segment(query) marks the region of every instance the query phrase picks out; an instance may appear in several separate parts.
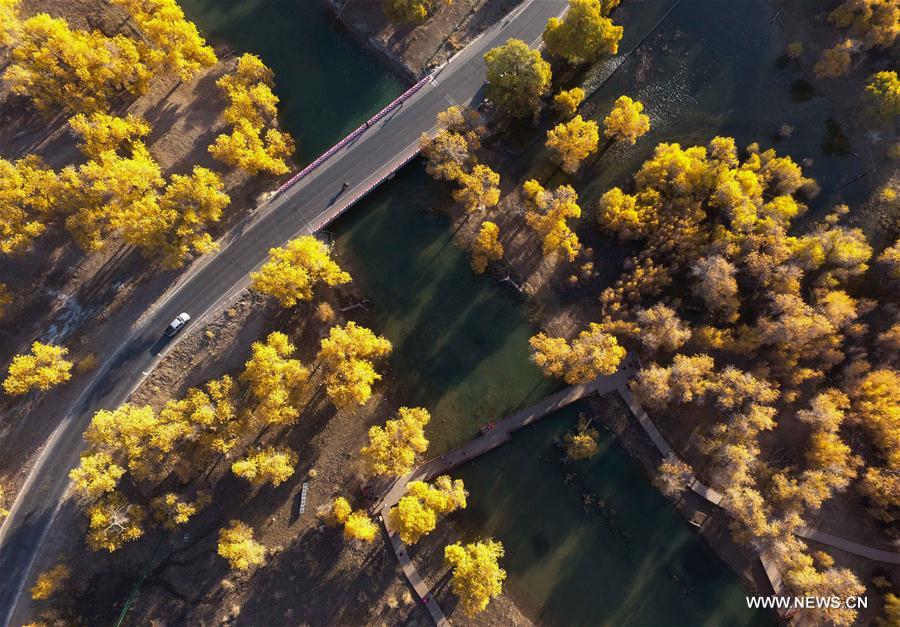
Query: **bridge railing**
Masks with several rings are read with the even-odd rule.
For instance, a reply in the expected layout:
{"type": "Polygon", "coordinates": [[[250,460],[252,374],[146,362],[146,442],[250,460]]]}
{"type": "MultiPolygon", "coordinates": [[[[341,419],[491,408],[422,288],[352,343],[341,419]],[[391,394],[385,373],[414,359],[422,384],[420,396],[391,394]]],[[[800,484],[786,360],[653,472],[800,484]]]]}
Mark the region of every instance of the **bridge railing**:
{"type": "Polygon", "coordinates": [[[420,80],[387,105],[381,110],[320,156],[280,186],[276,191],[276,195],[281,193],[301,180],[307,175],[371,127],[413,95],[425,85],[432,81],[432,75],[430,74],[420,80]]]}

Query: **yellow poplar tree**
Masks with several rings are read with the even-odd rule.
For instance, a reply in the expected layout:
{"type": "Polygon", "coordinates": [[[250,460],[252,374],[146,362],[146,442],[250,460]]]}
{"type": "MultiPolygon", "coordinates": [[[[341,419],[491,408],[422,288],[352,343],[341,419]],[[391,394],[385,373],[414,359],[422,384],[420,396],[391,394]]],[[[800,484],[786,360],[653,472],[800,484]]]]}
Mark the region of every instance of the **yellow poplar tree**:
{"type": "Polygon", "coordinates": [[[532,359],[547,376],[563,377],[568,384],[586,383],[601,375],[610,375],[615,373],[626,353],[625,349],[619,345],[615,337],[605,331],[603,326],[592,322],[588,329],[583,331],[569,343],[563,338],[556,338],[540,333],[531,338],[529,342],[533,351],[532,359]]]}
{"type": "Polygon", "coordinates": [[[59,175],[65,189],[67,217],[66,226],[79,245],[85,250],[92,251],[102,247],[106,238],[117,232],[127,243],[140,247],[149,246],[158,236],[159,231],[165,227],[165,220],[160,211],[157,191],[164,183],[161,170],[142,142],[134,142],[129,155],[123,157],[114,150],[105,150],[81,166],[66,166],[59,175]]]}
{"type": "Polygon", "coordinates": [[[172,72],[177,73],[183,82],[189,80],[202,69],[214,65],[217,61],[216,55],[200,35],[195,25],[186,19],[182,10],[175,0],[112,0],[128,12],[140,30],[149,49],[142,52],[149,66],[163,65],[172,72]]]}
{"type": "Polygon", "coordinates": [[[12,54],[12,61],[3,75],[14,93],[29,97],[40,110],[47,110],[55,107],[82,112],[104,111],[123,88],[133,93],[143,93],[148,85],[152,71],[142,62],[136,43],[124,35],[108,37],[97,31],[90,32],[71,29],[64,19],[50,17],[44,12],[23,21],[12,54]]]}
{"type": "Polygon", "coordinates": [[[622,141],[634,145],[638,138],[650,130],[650,120],[648,115],[642,113],[644,106],[641,102],[632,100],[629,96],[622,95],[617,99],[611,112],[604,120],[604,135],[617,141],[622,141]]]}
{"type": "Polygon", "coordinates": [[[124,468],[115,463],[111,456],[105,452],[82,453],[79,466],[70,471],[69,476],[72,480],[78,492],[85,498],[94,499],[114,490],[117,486],[120,479],[126,472],[124,468]]]}
{"type": "Polygon", "coordinates": [[[866,87],[866,91],[871,100],[878,115],[888,119],[893,117],[900,116],[900,80],[896,71],[882,71],[873,75],[866,87]]]}
{"type": "Polygon", "coordinates": [[[476,273],[481,274],[486,270],[487,266],[490,261],[498,261],[503,257],[504,249],[499,240],[499,228],[495,223],[488,221],[484,221],[481,225],[472,246],[472,256],[471,265],[476,273]]]}
{"type": "Polygon", "coordinates": [[[377,527],[363,509],[350,513],[344,524],[344,531],[345,537],[366,542],[370,542],[375,539],[377,532],[377,527]]]}
{"type": "Polygon", "coordinates": [[[558,251],[563,252],[569,261],[574,261],[581,249],[581,245],[576,234],[572,231],[567,222],[568,218],[580,218],[581,210],[577,203],[578,199],[575,189],[568,185],[560,186],[552,191],[546,191],[536,180],[528,180],[523,185],[526,201],[525,221],[537,233],[543,237],[543,255],[548,256],[558,251]]]}
{"type": "Polygon", "coordinates": [[[0,254],[15,254],[26,250],[36,238],[42,234],[46,228],[42,218],[49,215],[55,209],[59,188],[56,175],[51,169],[45,167],[37,156],[31,155],[15,162],[0,158],[0,254]]]}
{"type": "Polygon", "coordinates": [[[848,72],[852,61],[851,53],[855,51],[857,46],[856,42],[850,39],[846,39],[833,47],[823,51],[818,62],[814,65],[814,72],[818,78],[833,78],[842,76],[848,72]]]}
{"type": "Polygon", "coordinates": [[[370,543],[376,536],[377,528],[364,510],[353,511],[349,501],[343,497],[336,497],[325,515],[328,523],[332,525],[343,525],[345,537],[370,543]]]}
{"type": "Polygon", "coordinates": [[[585,92],[581,87],[576,87],[571,89],[558,92],[554,97],[554,108],[564,117],[570,117],[574,115],[578,107],[583,101],[585,97],[585,92]]]}
{"type": "Polygon", "coordinates": [[[462,479],[452,480],[449,476],[443,475],[434,480],[433,484],[417,481],[410,482],[407,486],[406,493],[388,513],[390,526],[397,530],[402,541],[407,544],[415,544],[422,537],[435,529],[438,517],[466,507],[467,503],[467,494],[462,479]]]}
{"type": "Polygon", "coordinates": [[[238,520],[231,520],[226,528],[220,529],[218,539],[217,554],[228,561],[232,570],[244,571],[264,563],[266,550],[264,546],[254,540],[254,534],[252,528],[238,520]]]}
{"type": "Polygon", "coordinates": [[[140,538],[144,533],[142,524],[147,514],[142,507],[129,502],[120,492],[111,492],[98,499],[89,507],[87,512],[89,520],[88,545],[94,551],[102,549],[111,553],[119,549],[126,543],[140,538]]]}
{"type": "Polygon", "coordinates": [[[484,57],[487,68],[488,98],[514,117],[536,116],[541,109],[541,98],[551,85],[551,69],[549,64],[543,60],[539,51],[533,50],[521,39],[509,39],[506,43],[487,52],[484,57]]]}
{"type": "Polygon", "coordinates": [[[223,184],[218,174],[196,165],[190,175],[173,175],[159,199],[158,205],[161,216],[160,227],[145,247],[148,252],[161,255],[164,265],[169,268],[178,268],[194,255],[202,255],[217,250],[217,245],[206,230],[220,220],[224,209],[230,202],[230,198],[223,190],[223,184]]]}
{"type": "Polygon", "coordinates": [[[599,445],[598,440],[599,434],[597,430],[590,427],[588,422],[584,418],[580,418],[576,432],[572,433],[566,433],[564,437],[565,448],[567,457],[572,460],[578,460],[587,459],[596,455],[599,450],[599,445]]]}
{"type": "Polygon", "coordinates": [[[364,405],[372,395],[372,383],[382,378],[375,370],[372,360],[384,357],[392,351],[391,343],[385,338],[376,335],[370,330],[351,321],[344,326],[332,326],[327,337],[322,339],[317,359],[326,372],[325,381],[327,394],[338,408],[348,408],[354,405],[364,405]]]}
{"type": "Polygon", "coordinates": [[[233,463],[231,467],[234,474],[247,480],[256,485],[261,485],[267,483],[277,486],[293,475],[298,458],[295,452],[287,448],[277,448],[269,447],[249,454],[243,458],[233,463]]]}
{"type": "Polygon", "coordinates": [[[424,433],[424,428],[430,420],[430,415],[427,409],[402,407],[398,411],[398,418],[386,421],[384,427],[372,426],[368,432],[368,444],[360,450],[368,474],[402,476],[412,470],[418,456],[427,451],[428,443],[424,433]]]}
{"type": "Polygon", "coordinates": [[[18,14],[18,7],[20,0],[0,0],[0,48],[12,46],[17,41],[21,27],[21,21],[18,14]]]}
{"type": "Polygon", "coordinates": [[[445,547],[444,558],[452,567],[451,589],[459,597],[462,608],[468,616],[475,616],[486,608],[490,600],[500,595],[502,591],[502,584],[506,577],[506,571],[500,567],[499,560],[505,553],[501,542],[490,540],[463,545],[458,543],[445,547]]]}
{"type": "Polygon", "coordinates": [[[123,147],[130,149],[134,147],[136,142],[150,133],[151,129],[149,124],[139,116],[128,115],[123,118],[101,112],[97,112],[89,114],[80,113],[69,119],[69,124],[72,129],[82,140],[78,147],[81,152],[90,158],[99,158],[102,153],[109,151],[116,151],[123,147]]]}
{"type": "Polygon", "coordinates": [[[202,493],[192,502],[185,500],[178,495],[170,492],[153,499],[151,505],[154,519],[168,530],[173,531],[186,523],[203,507],[209,502],[209,496],[202,493]]]}
{"type": "Polygon", "coordinates": [[[308,301],[312,299],[314,285],[319,282],[332,286],[345,284],[351,281],[350,275],[342,270],[335,261],[331,260],[329,248],[313,236],[303,236],[288,242],[284,247],[269,249],[269,259],[258,272],[251,274],[251,289],[276,298],[283,307],[292,307],[300,301],[308,301]]]}
{"type": "Polygon", "coordinates": [[[266,339],[266,343],[254,342],[251,348],[252,352],[251,359],[246,362],[241,378],[248,386],[251,393],[257,404],[255,412],[265,422],[275,424],[288,424],[299,418],[299,412],[295,406],[300,395],[305,391],[309,373],[305,366],[298,360],[290,358],[296,350],[284,333],[273,332],[266,339]]]}
{"type": "Polygon", "coordinates": [[[569,0],[569,9],[562,18],[553,17],[548,20],[543,35],[543,39],[549,53],[563,58],[573,65],[594,61],[604,54],[617,54],[618,44],[623,34],[623,27],[615,25],[606,15],[609,9],[599,0],[569,0]]]}
{"type": "Polygon", "coordinates": [[[58,564],[52,568],[39,574],[35,584],[30,590],[32,601],[46,600],[54,596],[59,590],[62,585],[71,575],[70,569],[64,564],[58,564]]]}
{"type": "Polygon", "coordinates": [[[453,192],[454,199],[462,205],[469,214],[498,204],[500,197],[500,175],[487,166],[480,164],[474,166],[470,172],[460,172],[455,180],[461,187],[453,192]]]}
{"type": "Polygon", "coordinates": [[[574,173],[584,159],[597,151],[599,140],[598,124],[591,120],[585,121],[578,115],[567,122],[561,123],[547,132],[546,146],[554,154],[555,160],[560,162],[563,170],[568,173],[574,173]]]}
{"type": "Polygon", "coordinates": [[[34,389],[45,391],[56,385],[67,382],[71,377],[72,362],[63,359],[69,351],[65,347],[42,343],[36,341],[32,344],[30,354],[15,355],[9,368],[7,376],[3,383],[4,392],[12,396],[22,395],[34,389]]]}
{"type": "Polygon", "coordinates": [[[829,14],[828,20],[840,28],[848,28],[853,36],[861,38],[864,49],[876,47],[889,48],[900,34],[900,6],[891,0],[845,0],[829,14]]]}
{"type": "Polygon", "coordinates": [[[278,98],[272,91],[273,73],[256,55],[244,54],[239,58],[235,72],[220,78],[216,83],[226,94],[229,104],[224,113],[224,117],[232,126],[232,133],[219,135],[209,149],[210,155],[228,165],[240,168],[252,175],[263,172],[279,175],[291,170],[286,162],[294,150],[294,143],[289,134],[280,131],[273,127],[277,111],[278,98]]]}

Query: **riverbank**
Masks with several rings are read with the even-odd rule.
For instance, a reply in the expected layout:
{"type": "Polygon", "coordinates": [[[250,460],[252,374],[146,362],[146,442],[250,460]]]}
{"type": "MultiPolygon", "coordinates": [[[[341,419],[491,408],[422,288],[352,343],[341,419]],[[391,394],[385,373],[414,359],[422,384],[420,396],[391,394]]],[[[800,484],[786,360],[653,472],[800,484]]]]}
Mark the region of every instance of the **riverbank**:
{"type": "Polygon", "coordinates": [[[355,38],[369,46],[400,74],[413,81],[418,79],[445,62],[457,51],[461,49],[482,32],[512,10],[521,0],[455,0],[451,2],[438,1],[433,3],[435,8],[431,16],[421,24],[394,24],[385,14],[382,2],[362,0],[325,0],[337,18],[355,38]]]}

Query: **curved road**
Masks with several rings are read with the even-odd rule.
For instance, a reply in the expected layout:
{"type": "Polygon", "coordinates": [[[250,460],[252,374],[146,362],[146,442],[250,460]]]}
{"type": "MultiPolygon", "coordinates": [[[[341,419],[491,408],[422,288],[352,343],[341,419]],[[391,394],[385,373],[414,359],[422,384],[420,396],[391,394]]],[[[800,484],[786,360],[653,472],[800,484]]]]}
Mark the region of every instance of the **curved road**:
{"type": "Polygon", "coordinates": [[[124,402],[159,360],[158,352],[167,348],[160,335],[169,321],[182,311],[192,312],[194,325],[215,308],[223,306],[249,283],[249,274],[265,260],[269,248],[282,245],[291,238],[320,229],[417,153],[420,133],[433,130],[436,114],[452,104],[468,104],[480,101],[485,72],[482,56],[487,50],[515,36],[533,45],[539,38],[547,19],[560,14],[566,6],[566,0],[527,0],[435,72],[432,80],[398,107],[292,187],[276,196],[265,208],[263,215],[242,232],[230,234],[231,241],[189,276],[119,347],[86,387],[44,447],[0,531],[0,624],[9,625],[43,540],[66,494],[69,470],[76,465],[83,446],[82,435],[94,412],[102,408],[113,408],[124,402]],[[340,193],[344,181],[350,182],[349,188],[340,193]]]}

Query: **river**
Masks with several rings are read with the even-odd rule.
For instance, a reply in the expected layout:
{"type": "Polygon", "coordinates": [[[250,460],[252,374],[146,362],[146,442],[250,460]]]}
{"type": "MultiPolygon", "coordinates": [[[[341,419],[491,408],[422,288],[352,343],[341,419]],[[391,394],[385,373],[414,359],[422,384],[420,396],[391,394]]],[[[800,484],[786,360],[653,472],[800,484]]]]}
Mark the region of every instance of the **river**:
{"type": "MultiPolygon", "coordinates": [[[[744,587],[651,485],[641,467],[605,435],[600,456],[578,467],[578,482],[565,485],[553,443],[571,425],[578,407],[563,411],[515,437],[511,444],[460,470],[471,493],[470,508],[456,517],[466,536],[494,535],[507,545],[508,592],[541,624],[716,625],[769,624],[771,617],[745,609],[744,587]],[[580,496],[585,488],[600,495],[615,513],[585,515],[580,496]]],[[[452,244],[451,222],[435,209],[449,200],[448,187],[430,180],[416,160],[331,226],[340,256],[352,260],[355,279],[370,300],[375,330],[393,341],[390,375],[404,404],[427,406],[434,416],[427,432],[435,453],[469,440],[481,425],[531,403],[555,389],[528,361],[527,338],[535,332],[525,302],[488,276],[473,275],[465,253],[452,244]]],[[[600,120],[618,95],[625,92],[645,102],[655,128],[636,147],[611,149],[575,182],[585,200],[595,198],[612,184],[624,181],[658,141],[704,143],[717,133],[734,133],[743,145],[756,138],[768,146],[782,122],[792,123],[796,132],[777,147],[813,161],[813,175],[823,177],[843,166],[840,157],[821,154],[821,131],[828,113],[820,99],[793,101],[789,86],[798,79],[790,67],[771,71],[784,45],[765,2],[683,2],[648,40],[649,58],[632,55],[590,99],[600,120]]],[[[319,2],[183,0],[186,11],[208,37],[257,54],[275,70],[283,123],[298,139],[298,160],[305,164],[405,88],[371,53],[340,30],[319,2]]],[[[661,2],[626,2],[616,14],[627,30],[621,49],[627,52],[673,4],[661,2]]],[[[545,157],[537,146],[522,156],[526,168],[541,168],[545,157]]],[[[821,207],[838,196],[838,183],[824,181],[821,207]]],[[[609,72],[600,67],[584,79],[589,88],[609,72]]]]}

